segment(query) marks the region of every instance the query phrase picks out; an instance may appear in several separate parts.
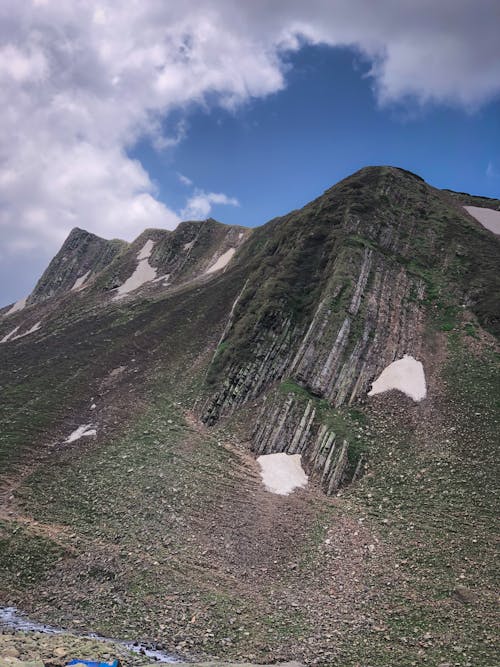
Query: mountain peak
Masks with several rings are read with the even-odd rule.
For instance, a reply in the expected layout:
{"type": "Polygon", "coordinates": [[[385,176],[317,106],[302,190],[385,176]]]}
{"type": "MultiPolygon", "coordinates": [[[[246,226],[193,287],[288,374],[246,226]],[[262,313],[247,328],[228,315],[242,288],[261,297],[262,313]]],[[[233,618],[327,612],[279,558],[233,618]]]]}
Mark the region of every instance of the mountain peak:
{"type": "Polygon", "coordinates": [[[54,257],[36,285],[28,300],[31,304],[40,302],[60,293],[82,286],[84,281],[88,280],[93,273],[97,273],[107,266],[127,245],[123,240],[107,240],[79,227],[73,227],[58,253],[54,257]]]}

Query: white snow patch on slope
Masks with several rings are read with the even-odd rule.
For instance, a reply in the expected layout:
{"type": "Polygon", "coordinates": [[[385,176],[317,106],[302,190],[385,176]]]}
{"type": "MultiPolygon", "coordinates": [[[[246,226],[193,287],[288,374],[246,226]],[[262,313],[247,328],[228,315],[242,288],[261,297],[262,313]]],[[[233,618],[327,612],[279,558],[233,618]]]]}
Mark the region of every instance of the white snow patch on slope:
{"type": "Polygon", "coordinates": [[[152,281],[154,283],[156,283],[162,281],[164,282],[164,285],[168,284],[170,278],[170,274],[165,274],[160,276],[159,276],[152,281]]]}
{"type": "Polygon", "coordinates": [[[221,255],[214,264],[205,271],[205,274],[210,274],[225,268],[232,258],[235,252],[235,248],[229,248],[226,252],[221,255]]]}
{"type": "Polygon", "coordinates": [[[71,291],[74,291],[80,289],[86,281],[89,276],[91,272],[90,270],[78,278],[76,280],[74,284],[71,289],[71,291]]]}
{"type": "Polygon", "coordinates": [[[157,270],[149,264],[148,259],[150,257],[154,242],[149,239],[138,254],[137,253],[138,264],[134,272],[122,285],[118,287],[117,293],[114,297],[114,300],[118,300],[130,292],[134,291],[144,284],[155,279],[157,270]]]}
{"type": "Polygon", "coordinates": [[[41,321],[40,321],[36,323],[30,328],[30,329],[23,333],[17,335],[12,338],[12,340],[18,339],[33,333],[41,328],[41,321]]]}
{"type": "Polygon", "coordinates": [[[495,234],[500,235],[500,211],[493,210],[488,208],[472,206],[465,206],[464,209],[486,228],[495,234]]]}
{"type": "Polygon", "coordinates": [[[193,241],[184,244],[184,250],[190,250],[193,246],[195,242],[195,240],[191,240],[193,241]]]}
{"type": "Polygon", "coordinates": [[[22,338],[26,336],[35,332],[41,328],[41,321],[39,321],[26,331],[20,334],[15,335],[19,329],[20,329],[21,325],[17,326],[0,340],[0,343],[5,343],[9,341],[9,340],[13,341],[17,339],[22,338]]]}
{"type": "Polygon", "coordinates": [[[15,335],[18,330],[19,330],[20,326],[16,326],[13,330],[6,334],[0,341],[0,343],[4,343],[8,341],[14,335],[15,335]]]}
{"type": "Polygon", "coordinates": [[[137,254],[137,258],[139,261],[147,259],[151,256],[151,253],[154,246],[155,242],[151,240],[147,240],[142,249],[137,254]]]}
{"type": "Polygon", "coordinates": [[[83,437],[94,436],[96,435],[96,429],[90,424],[80,426],[76,429],[66,438],[65,442],[70,443],[75,441],[83,437]]]}
{"type": "Polygon", "coordinates": [[[17,301],[9,310],[5,315],[9,315],[13,313],[21,310],[25,308],[28,296],[25,297],[17,301]]]}
{"type": "Polygon", "coordinates": [[[257,458],[261,471],[261,478],[267,490],[278,495],[288,495],[297,488],[301,488],[307,485],[308,478],[301,465],[301,456],[298,454],[291,455],[284,453],[274,453],[276,454],[262,455],[257,458]]]}
{"type": "Polygon", "coordinates": [[[373,382],[371,390],[368,392],[368,396],[373,396],[394,389],[401,391],[418,403],[426,396],[426,383],[424,371],[422,363],[409,355],[405,355],[402,359],[393,362],[387,367],[383,371],[377,379],[373,382]]]}

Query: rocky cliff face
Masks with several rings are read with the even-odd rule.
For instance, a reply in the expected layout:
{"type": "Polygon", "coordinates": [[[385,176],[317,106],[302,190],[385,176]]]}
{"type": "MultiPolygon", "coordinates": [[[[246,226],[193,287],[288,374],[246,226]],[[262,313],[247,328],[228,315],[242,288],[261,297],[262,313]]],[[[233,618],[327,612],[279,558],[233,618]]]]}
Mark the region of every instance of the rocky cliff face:
{"type": "Polygon", "coordinates": [[[77,290],[107,267],[117,255],[125,249],[127,244],[122,241],[116,240],[108,241],[79,228],[73,228],[60,250],[51,262],[36,285],[28,300],[28,304],[35,304],[73,289],[77,290]]]}
{"type": "Polygon", "coordinates": [[[155,294],[172,287],[190,283],[194,280],[211,274],[211,269],[219,262],[221,270],[225,268],[237,250],[252,231],[236,226],[225,225],[212,219],[202,221],[191,221],[183,222],[173,231],[154,229],[145,230],[128,248],[126,252],[115,259],[100,276],[96,284],[96,291],[106,291],[115,290],[131,276],[137,267],[142,250],[147,247],[147,259],[156,277],[142,283],[139,291],[133,290],[129,295],[133,298],[145,293],[155,294]]]}
{"type": "Polygon", "coordinates": [[[445,194],[463,206],[467,206],[467,205],[487,208],[496,211],[500,211],[500,200],[495,198],[483,197],[463,192],[456,192],[449,190],[442,190],[445,194]]]}
{"type": "Polygon", "coordinates": [[[142,262],[150,267],[147,275],[137,277],[125,292],[128,298],[135,298],[149,294],[153,294],[201,279],[225,268],[238,249],[251,234],[251,230],[236,226],[224,225],[212,219],[203,221],[183,222],[173,231],[157,229],[146,229],[132,244],[119,240],[106,240],[79,228],[74,228],[37,283],[31,294],[14,308],[4,310],[3,314],[12,314],[33,305],[42,303],[54,297],[85,291],[87,295],[91,295],[97,303],[107,296],[112,295],[132,276],[142,262]]]}
{"type": "Polygon", "coordinates": [[[314,405],[319,398],[333,408],[348,406],[365,397],[373,381],[387,365],[407,354],[420,358],[423,325],[431,305],[444,315],[467,302],[488,327],[497,330],[499,322],[491,294],[499,295],[499,282],[493,273],[498,244],[486,233],[477,236],[465,213],[448,198],[411,173],[391,168],[368,168],[339,184],[307,207],[265,227],[249,246],[259,258],[239,296],[208,377],[217,388],[206,404],[203,419],[209,425],[243,405],[270,392],[260,412],[252,438],[255,453],[300,452],[329,494],[360,472],[360,456],[347,454],[356,445],[329,428],[314,405]],[[299,386],[311,400],[299,402],[291,394],[274,389],[276,384],[286,382],[299,386]]]}

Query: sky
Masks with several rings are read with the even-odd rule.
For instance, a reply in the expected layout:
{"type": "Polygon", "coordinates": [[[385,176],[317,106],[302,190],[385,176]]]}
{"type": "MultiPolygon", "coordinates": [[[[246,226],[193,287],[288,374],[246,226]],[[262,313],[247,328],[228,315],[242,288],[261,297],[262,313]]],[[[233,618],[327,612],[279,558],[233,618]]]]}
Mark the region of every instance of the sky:
{"type": "Polygon", "coordinates": [[[500,198],[500,3],[496,0],[378,0],[251,0],[141,0],[5,1],[0,4],[0,94],[2,121],[0,140],[0,306],[27,295],[74,225],[108,238],[134,239],[145,227],[175,228],[180,220],[213,217],[225,223],[255,226],[307,203],[340,179],[368,164],[393,164],[416,172],[433,185],[500,198]]]}

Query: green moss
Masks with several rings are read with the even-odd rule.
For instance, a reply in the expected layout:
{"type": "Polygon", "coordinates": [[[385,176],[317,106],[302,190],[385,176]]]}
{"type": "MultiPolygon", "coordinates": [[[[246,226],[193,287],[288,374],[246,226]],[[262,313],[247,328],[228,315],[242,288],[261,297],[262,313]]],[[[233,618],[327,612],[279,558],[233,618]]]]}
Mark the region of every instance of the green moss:
{"type": "Polygon", "coordinates": [[[350,473],[354,471],[361,457],[369,452],[371,439],[368,416],[358,408],[334,408],[329,402],[314,395],[305,388],[293,380],[288,379],[279,384],[279,391],[284,394],[290,394],[302,401],[313,401],[316,411],[316,420],[335,433],[339,439],[348,441],[349,445],[348,451],[349,467],[350,473]]]}
{"type": "Polygon", "coordinates": [[[319,400],[305,388],[294,381],[295,380],[288,379],[280,383],[279,388],[280,392],[284,394],[291,394],[315,401],[317,402],[319,400]]]}
{"type": "Polygon", "coordinates": [[[464,325],[464,329],[467,335],[474,338],[479,338],[476,327],[471,323],[467,323],[464,325]]]}
{"type": "Polygon", "coordinates": [[[228,341],[224,341],[220,343],[217,348],[215,354],[217,356],[223,353],[227,348],[229,344],[228,341]]]}

